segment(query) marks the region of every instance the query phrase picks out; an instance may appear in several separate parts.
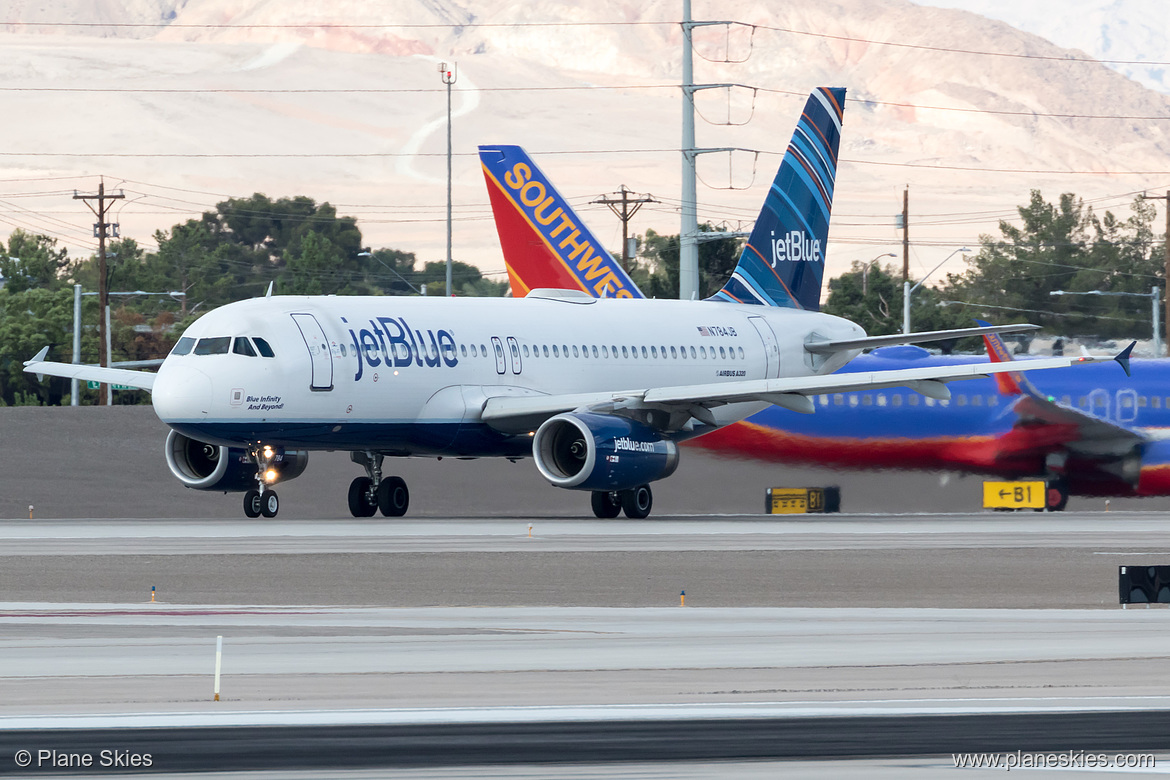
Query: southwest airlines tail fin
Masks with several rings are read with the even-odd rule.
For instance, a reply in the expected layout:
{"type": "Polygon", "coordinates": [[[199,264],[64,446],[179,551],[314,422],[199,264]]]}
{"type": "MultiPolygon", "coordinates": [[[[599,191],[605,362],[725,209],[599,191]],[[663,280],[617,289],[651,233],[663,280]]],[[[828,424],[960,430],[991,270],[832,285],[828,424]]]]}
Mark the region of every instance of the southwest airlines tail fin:
{"type": "Polygon", "coordinates": [[[834,188],[845,95],[843,88],[819,88],[811,93],[748,242],[730,279],[721,290],[709,299],[763,305],[818,310],[824,269],[824,257],[834,188]]]}
{"type": "MultiPolygon", "coordinates": [[[[1029,384],[1022,373],[1014,372],[994,374],[1000,394],[1008,396],[1024,394],[1026,387],[1034,392],[1030,394],[1037,394],[1034,388],[1030,388],[1029,384]]],[[[997,334],[985,334],[983,338],[990,362],[996,363],[1013,361],[1013,357],[1002,338],[997,334]]],[[[975,320],[980,327],[990,327],[990,323],[980,320],[975,320]]]]}
{"type": "Polygon", "coordinates": [[[536,287],[581,290],[595,297],[640,298],[644,297],[618,262],[610,255],[523,149],[518,146],[479,146],[481,162],[513,294],[520,298],[536,287]]]}

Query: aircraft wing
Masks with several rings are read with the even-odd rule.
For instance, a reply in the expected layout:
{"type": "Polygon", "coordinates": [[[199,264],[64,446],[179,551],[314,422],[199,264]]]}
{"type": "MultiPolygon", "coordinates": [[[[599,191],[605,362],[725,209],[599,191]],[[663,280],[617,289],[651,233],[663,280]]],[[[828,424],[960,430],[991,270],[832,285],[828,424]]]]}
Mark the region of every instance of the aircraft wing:
{"type": "Polygon", "coordinates": [[[36,374],[39,379],[45,375],[123,385],[140,389],[151,390],[156,377],[155,373],[116,368],[44,361],[49,347],[45,347],[30,360],[24,363],[24,371],[36,374]]]}
{"type": "Polygon", "coordinates": [[[871,349],[888,345],[924,343],[975,336],[986,336],[991,334],[1016,333],[1038,330],[1040,326],[1031,324],[1022,324],[995,326],[984,323],[981,327],[878,336],[874,336],[838,341],[813,341],[805,344],[805,351],[817,354],[828,354],[840,351],[860,349],[871,349]]]}
{"type": "Polygon", "coordinates": [[[950,398],[947,382],[1004,373],[1064,367],[1114,358],[1086,357],[1056,357],[1010,364],[978,363],[820,376],[767,379],[631,390],[620,392],[522,396],[501,396],[489,398],[483,406],[481,419],[497,430],[514,433],[530,431],[555,414],[581,409],[605,413],[624,409],[660,409],[689,412],[698,421],[715,424],[709,408],[731,403],[763,401],[806,413],[813,411],[812,395],[873,390],[904,385],[924,395],[943,400],[950,398]]]}

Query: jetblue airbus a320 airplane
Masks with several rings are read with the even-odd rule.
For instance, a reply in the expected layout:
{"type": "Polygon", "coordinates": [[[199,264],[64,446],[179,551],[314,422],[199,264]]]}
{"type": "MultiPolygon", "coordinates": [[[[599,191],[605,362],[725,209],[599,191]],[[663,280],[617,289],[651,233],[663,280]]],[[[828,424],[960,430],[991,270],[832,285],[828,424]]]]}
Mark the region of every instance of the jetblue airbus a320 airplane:
{"type": "MultiPolygon", "coordinates": [[[[937,334],[868,338],[855,323],[817,312],[845,90],[820,88],[811,95],[738,267],[724,289],[710,301],[598,299],[579,292],[533,290],[523,299],[273,296],[228,304],[201,317],[185,332],[156,374],[45,361],[47,348],[26,364],[27,372],[126,384],[151,390],[156,414],[171,428],[164,453],[173,474],[192,489],[243,491],[246,515],[275,517],[280,506],[273,485],[303,473],[309,450],[347,450],[365,472],[349,485],[348,506],[354,516],[404,515],[410,498],[404,480],[382,473],[385,456],[532,457],[541,474],[554,486],[590,492],[596,516],[646,517],[652,508],[651,482],[670,476],[678,464],[678,442],[720,428],[773,404],[811,412],[815,395],[904,385],[932,398],[949,398],[946,381],[1026,368],[1020,364],[960,366],[831,375],[865,346],[1021,328],[986,328],[937,334]]],[[[552,239],[583,263],[604,253],[566,213],[544,212],[552,239]]],[[[547,195],[522,167],[508,170],[524,201],[545,204],[547,195]]],[[[1028,362],[1027,369],[1066,366],[1087,358],[1057,358],[1028,362]]]]}

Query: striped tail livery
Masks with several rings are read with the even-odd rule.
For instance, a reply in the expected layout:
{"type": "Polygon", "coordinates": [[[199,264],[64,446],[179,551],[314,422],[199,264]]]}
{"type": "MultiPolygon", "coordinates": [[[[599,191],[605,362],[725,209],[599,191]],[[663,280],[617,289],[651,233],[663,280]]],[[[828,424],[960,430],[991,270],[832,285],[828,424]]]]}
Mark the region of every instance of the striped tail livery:
{"type": "Polygon", "coordinates": [[[810,94],[801,117],[747,244],[731,277],[724,287],[710,299],[818,311],[843,114],[845,90],[841,88],[818,88],[810,94]]]}

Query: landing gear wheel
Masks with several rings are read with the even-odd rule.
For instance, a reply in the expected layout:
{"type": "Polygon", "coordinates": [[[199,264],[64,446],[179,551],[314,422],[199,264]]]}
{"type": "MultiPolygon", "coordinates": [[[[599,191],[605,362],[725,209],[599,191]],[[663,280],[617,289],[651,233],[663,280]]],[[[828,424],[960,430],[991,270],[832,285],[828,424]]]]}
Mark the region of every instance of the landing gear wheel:
{"type": "Polygon", "coordinates": [[[372,480],[367,477],[357,477],[350,484],[348,494],[348,503],[351,514],[355,517],[372,517],[378,510],[377,498],[372,489],[372,480]]]}
{"type": "Polygon", "coordinates": [[[627,517],[631,519],[644,519],[650,515],[653,501],[650,485],[641,485],[631,489],[620,492],[622,509],[627,517]]]}
{"type": "Polygon", "coordinates": [[[593,512],[596,517],[601,518],[608,519],[617,517],[622,509],[622,505],[620,496],[617,492],[607,491],[592,491],[591,498],[591,503],[593,512]]]}
{"type": "Polygon", "coordinates": [[[262,507],[260,493],[256,490],[250,490],[244,493],[243,506],[245,515],[250,518],[255,518],[261,516],[262,507]]]}
{"type": "Polygon", "coordinates": [[[378,488],[377,493],[377,501],[378,507],[384,516],[399,517],[405,515],[409,504],[409,494],[407,486],[403,479],[397,476],[384,478],[378,488]]]}
{"type": "Polygon", "coordinates": [[[1048,481],[1046,496],[1046,508],[1050,511],[1062,511],[1066,508],[1069,497],[1068,486],[1064,479],[1048,481]]]}
{"type": "Polygon", "coordinates": [[[279,508],[279,500],[277,494],[272,491],[266,491],[260,498],[261,508],[261,512],[265,518],[273,518],[277,515],[279,508]]]}

